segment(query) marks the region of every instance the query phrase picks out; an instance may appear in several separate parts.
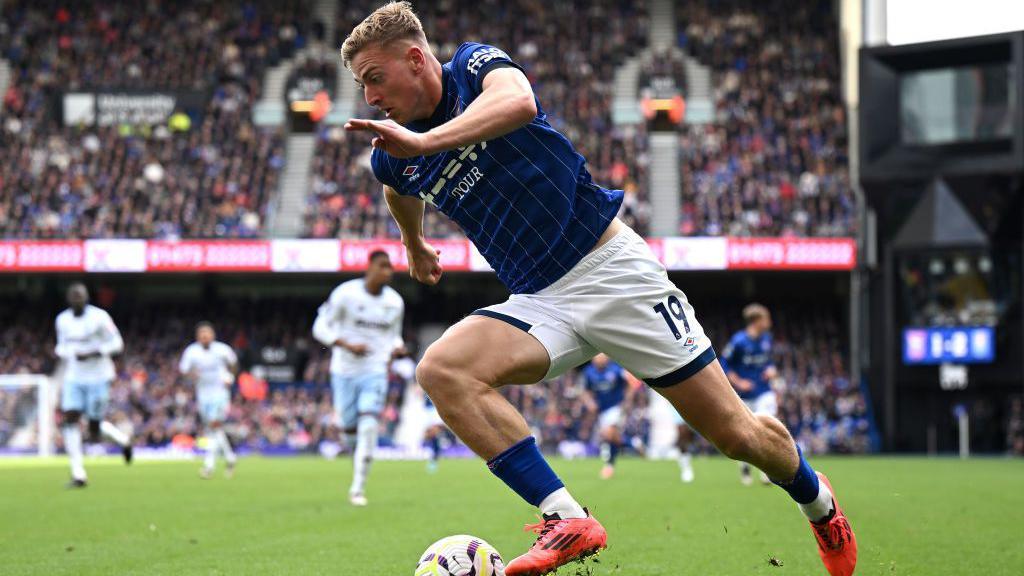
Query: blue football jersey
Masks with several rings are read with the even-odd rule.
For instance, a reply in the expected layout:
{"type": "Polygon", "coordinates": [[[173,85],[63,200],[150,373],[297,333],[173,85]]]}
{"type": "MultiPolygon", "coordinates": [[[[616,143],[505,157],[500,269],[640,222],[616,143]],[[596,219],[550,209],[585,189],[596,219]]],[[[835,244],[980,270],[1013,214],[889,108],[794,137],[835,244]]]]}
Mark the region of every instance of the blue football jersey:
{"type": "MultiPolygon", "coordinates": [[[[624,192],[604,189],[593,182],[585,161],[568,140],[548,123],[539,102],[537,116],[527,125],[496,139],[429,156],[398,159],[374,148],[370,162],[377,179],[403,195],[423,199],[458,224],[512,293],[534,293],[554,283],[580,261],[594,246],[618,211],[624,192]]],[[[484,75],[496,66],[517,66],[501,49],[477,43],[464,43],[458,48],[452,60],[442,66],[442,98],[431,118],[406,124],[407,129],[423,133],[461,114],[481,94],[484,75]]]]}
{"type": "Polygon", "coordinates": [[[744,329],[734,334],[720,356],[720,361],[727,372],[731,370],[754,384],[753,390],[738,393],[742,399],[753,399],[766,392],[771,390],[770,384],[763,376],[764,370],[773,365],[771,354],[772,339],[770,333],[764,333],[758,338],[751,338],[744,329]]]}
{"type": "Polygon", "coordinates": [[[599,369],[591,362],[583,371],[584,385],[594,396],[600,412],[619,405],[623,402],[628,384],[624,369],[614,362],[610,362],[603,369],[599,369]]]}

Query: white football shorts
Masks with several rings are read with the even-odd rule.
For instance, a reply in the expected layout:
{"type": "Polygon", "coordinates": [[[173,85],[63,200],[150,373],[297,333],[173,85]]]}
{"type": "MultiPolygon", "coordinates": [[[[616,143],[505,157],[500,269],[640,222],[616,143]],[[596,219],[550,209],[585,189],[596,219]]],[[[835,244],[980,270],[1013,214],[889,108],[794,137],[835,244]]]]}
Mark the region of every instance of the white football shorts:
{"type": "Polygon", "coordinates": [[[644,240],[627,227],[602,246],[590,253],[554,284],[534,294],[514,294],[506,302],[478,310],[473,313],[505,321],[531,334],[546,348],[550,359],[550,367],[544,379],[552,378],[584,363],[599,352],[604,352],[634,375],[653,387],[671,386],[688,378],[716,359],[715,353],[684,294],[669,279],[666,271],[644,240]]]}
{"type": "Polygon", "coordinates": [[[622,428],[624,426],[626,419],[621,405],[615,405],[600,412],[597,421],[599,430],[603,430],[612,427],[622,428]]]}
{"type": "Polygon", "coordinates": [[[767,391],[754,398],[748,399],[744,399],[744,402],[747,406],[754,414],[765,415],[776,417],[778,412],[777,393],[773,391],[767,391]]]}

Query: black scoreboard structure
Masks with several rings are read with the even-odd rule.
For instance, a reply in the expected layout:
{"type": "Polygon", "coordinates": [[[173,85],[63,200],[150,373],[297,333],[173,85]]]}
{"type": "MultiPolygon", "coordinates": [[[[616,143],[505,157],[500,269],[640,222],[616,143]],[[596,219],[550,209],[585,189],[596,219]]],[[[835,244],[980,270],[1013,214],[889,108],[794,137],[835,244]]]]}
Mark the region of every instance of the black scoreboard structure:
{"type": "Polygon", "coordinates": [[[887,450],[946,453],[960,448],[964,437],[975,452],[1005,451],[1007,414],[1012,398],[1024,394],[1024,320],[1022,270],[1024,240],[1024,32],[909,45],[863,48],[859,60],[859,176],[869,210],[864,241],[867,251],[861,346],[875,414],[887,450]]]}

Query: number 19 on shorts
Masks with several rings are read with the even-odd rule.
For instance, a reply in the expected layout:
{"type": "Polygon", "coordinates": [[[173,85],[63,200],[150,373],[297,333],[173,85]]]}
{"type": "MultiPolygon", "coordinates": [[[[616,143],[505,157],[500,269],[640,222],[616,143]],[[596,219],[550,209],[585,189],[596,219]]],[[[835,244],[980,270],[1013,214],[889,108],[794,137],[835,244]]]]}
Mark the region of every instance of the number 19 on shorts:
{"type": "Polygon", "coordinates": [[[673,334],[676,340],[682,339],[682,334],[679,330],[677,325],[673,318],[682,322],[685,332],[690,334],[690,327],[685,312],[684,308],[679,299],[674,295],[670,295],[667,299],[667,305],[660,302],[653,307],[654,311],[662,315],[669,329],[673,334]]]}

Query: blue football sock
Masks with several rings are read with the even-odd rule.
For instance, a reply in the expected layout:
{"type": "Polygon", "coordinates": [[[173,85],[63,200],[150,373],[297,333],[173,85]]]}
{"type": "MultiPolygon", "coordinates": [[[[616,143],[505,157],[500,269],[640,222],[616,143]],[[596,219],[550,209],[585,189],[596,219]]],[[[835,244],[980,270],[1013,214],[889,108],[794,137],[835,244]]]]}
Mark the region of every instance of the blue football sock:
{"type": "Polygon", "coordinates": [[[800,447],[797,446],[799,461],[799,466],[793,479],[787,482],[775,481],[774,483],[787,491],[793,500],[800,504],[807,504],[812,502],[818,497],[819,491],[819,479],[817,475],[803,456],[800,447]]]}
{"type": "Polygon", "coordinates": [[[527,502],[536,507],[550,494],[565,486],[554,472],[541,454],[533,436],[529,436],[506,450],[486,463],[491,471],[522,498],[527,502]]]}
{"type": "Polygon", "coordinates": [[[620,447],[617,443],[611,442],[609,445],[609,450],[608,465],[614,465],[616,461],[618,453],[619,453],[620,447]]]}
{"type": "Polygon", "coordinates": [[[440,445],[440,439],[438,435],[434,435],[429,441],[430,451],[430,459],[434,461],[438,460],[440,455],[441,450],[440,445]]]}

